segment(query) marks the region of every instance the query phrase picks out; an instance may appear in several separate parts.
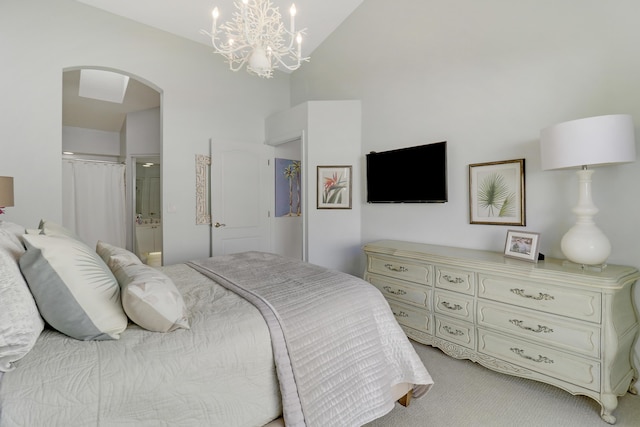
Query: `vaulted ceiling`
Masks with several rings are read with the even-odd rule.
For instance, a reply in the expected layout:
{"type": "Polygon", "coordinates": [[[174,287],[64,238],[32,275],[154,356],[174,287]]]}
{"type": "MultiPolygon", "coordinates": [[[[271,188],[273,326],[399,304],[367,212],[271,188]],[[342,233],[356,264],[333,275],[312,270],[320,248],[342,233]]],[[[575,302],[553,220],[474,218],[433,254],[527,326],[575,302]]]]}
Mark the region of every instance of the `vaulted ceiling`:
{"type": "MultiPolygon", "coordinates": [[[[210,44],[210,39],[200,33],[200,29],[211,30],[211,11],[216,6],[220,9],[220,22],[230,19],[235,9],[233,0],[78,0],[76,1],[173,34],[206,45],[210,44]]],[[[149,109],[160,105],[160,94],[151,88],[131,78],[123,104],[78,97],[80,70],[66,71],[63,78],[63,125],[115,132],[120,131],[125,115],[129,112],[149,109]]],[[[308,56],[365,0],[295,0],[297,12],[296,19],[296,27],[300,29],[307,28],[303,43],[303,56],[308,56]]],[[[280,9],[284,22],[288,22],[288,11],[291,5],[291,0],[271,0],[272,4],[280,9]]]]}

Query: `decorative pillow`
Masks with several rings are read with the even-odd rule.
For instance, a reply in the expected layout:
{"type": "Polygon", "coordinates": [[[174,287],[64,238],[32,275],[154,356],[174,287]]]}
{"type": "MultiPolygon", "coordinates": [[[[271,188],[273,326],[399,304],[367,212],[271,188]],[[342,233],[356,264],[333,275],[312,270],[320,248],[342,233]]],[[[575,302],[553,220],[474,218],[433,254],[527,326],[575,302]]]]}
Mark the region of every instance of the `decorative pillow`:
{"type": "Polygon", "coordinates": [[[181,294],[171,279],[159,270],[144,264],[127,264],[127,259],[112,255],[109,265],[118,281],[121,287],[122,304],[126,314],[134,323],[147,330],[158,332],[169,332],[180,328],[189,329],[186,306],[181,294]]]}
{"type": "Polygon", "coordinates": [[[71,238],[82,242],[82,239],[76,234],[70,230],[66,228],[61,225],[51,221],[42,219],[39,224],[39,229],[42,230],[43,234],[50,236],[63,236],[71,238]]]}
{"type": "Polygon", "coordinates": [[[33,298],[18,266],[18,259],[25,251],[21,242],[17,240],[14,234],[0,227],[0,364],[0,372],[7,372],[15,369],[14,362],[22,358],[31,350],[44,327],[44,323],[39,313],[33,298]]]}
{"type": "Polygon", "coordinates": [[[113,256],[118,256],[121,260],[125,260],[130,264],[142,264],[141,260],[137,256],[131,252],[123,248],[118,247],[102,241],[98,240],[96,247],[96,251],[108,266],[109,264],[109,259],[113,256]]]}
{"type": "Polygon", "coordinates": [[[4,231],[3,236],[4,238],[8,238],[18,243],[22,250],[24,251],[24,245],[22,241],[22,237],[25,233],[25,227],[11,222],[0,220],[0,230],[4,231]]]}
{"type": "Polygon", "coordinates": [[[101,340],[118,339],[121,333],[126,329],[128,321],[120,303],[120,289],[112,273],[96,252],[80,241],[61,236],[33,235],[25,235],[24,239],[27,251],[20,259],[20,267],[42,316],[52,327],[69,336],[81,340],[101,340]]]}

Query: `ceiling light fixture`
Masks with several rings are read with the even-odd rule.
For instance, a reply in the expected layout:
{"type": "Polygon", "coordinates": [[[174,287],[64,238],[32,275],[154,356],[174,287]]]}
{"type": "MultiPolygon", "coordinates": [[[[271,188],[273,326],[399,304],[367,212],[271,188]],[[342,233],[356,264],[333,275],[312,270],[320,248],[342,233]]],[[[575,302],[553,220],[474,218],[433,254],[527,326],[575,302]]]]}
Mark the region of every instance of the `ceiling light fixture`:
{"type": "Polygon", "coordinates": [[[301,52],[302,36],[307,29],[295,31],[295,21],[296,9],[294,3],[290,9],[290,26],[287,30],[282,21],[278,6],[274,7],[270,0],[234,0],[236,11],[233,15],[233,19],[219,26],[217,24],[219,13],[217,6],[212,13],[213,21],[211,33],[201,29],[201,33],[209,36],[215,51],[225,57],[232,71],[238,71],[246,64],[247,72],[266,78],[273,78],[273,70],[281,66],[292,71],[298,69],[303,61],[308,61],[310,57],[302,57],[301,52]],[[220,42],[222,33],[226,36],[226,42],[220,42]]]}

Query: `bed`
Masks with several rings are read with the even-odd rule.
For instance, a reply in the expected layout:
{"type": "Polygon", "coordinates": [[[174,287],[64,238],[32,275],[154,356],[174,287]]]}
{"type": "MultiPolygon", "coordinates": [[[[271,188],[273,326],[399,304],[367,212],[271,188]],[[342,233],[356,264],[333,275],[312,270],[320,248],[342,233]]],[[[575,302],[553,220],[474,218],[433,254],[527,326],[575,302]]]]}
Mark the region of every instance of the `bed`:
{"type": "Polygon", "coordinates": [[[293,426],[362,425],[391,411],[397,398],[410,391],[419,399],[434,383],[378,291],[357,277],[268,253],[250,252],[200,260],[155,269],[142,264],[128,251],[100,242],[95,250],[89,249],[70,232],[43,220],[39,228],[24,235],[24,228],[0,222],[0,271],[4,277],[0,289],[0,398],[0,426],[114,426],[249,426],[282,425],[293,426]],[[77,265],[89,264],[89,258],[116,281],[117,289],[87,286],[87,275],[78,281],[79,290],[65,282],[61,291],[49,278],[77,273],[77,265]],[[66,299],[80,300],[82,317],[97,311],[95,300],[81,294],[88,289],[99,294],[115,311],[91,318],[90,327],[77,331],[87,320],[80,319],[66,299]],[[42,273],[43,263],[57,271],[42,273]],[[49,279],[45,287],[36,282],[49,279]],[[81,248],[77,254],[69,248],[81,248]]]}

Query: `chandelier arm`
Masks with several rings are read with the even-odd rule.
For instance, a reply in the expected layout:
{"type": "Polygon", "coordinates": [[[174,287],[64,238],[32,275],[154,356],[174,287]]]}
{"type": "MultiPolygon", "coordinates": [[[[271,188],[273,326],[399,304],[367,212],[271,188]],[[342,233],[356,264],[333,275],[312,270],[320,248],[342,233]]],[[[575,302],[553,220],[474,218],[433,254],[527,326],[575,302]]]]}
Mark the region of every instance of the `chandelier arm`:
{"type": "Polygon", "coordinates": [[[215,49],[216,53],[226,55],[234,53],[239,51],[245,48],[250,48],[251,46],[245,43],[239,44],[232,49],[221,47],[216,44],[216,40],[219,40],[219,38],[205,30],[200,30],[200,33],[206,35],[211,38],[212,47],[215,49]]]}

